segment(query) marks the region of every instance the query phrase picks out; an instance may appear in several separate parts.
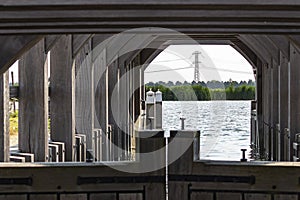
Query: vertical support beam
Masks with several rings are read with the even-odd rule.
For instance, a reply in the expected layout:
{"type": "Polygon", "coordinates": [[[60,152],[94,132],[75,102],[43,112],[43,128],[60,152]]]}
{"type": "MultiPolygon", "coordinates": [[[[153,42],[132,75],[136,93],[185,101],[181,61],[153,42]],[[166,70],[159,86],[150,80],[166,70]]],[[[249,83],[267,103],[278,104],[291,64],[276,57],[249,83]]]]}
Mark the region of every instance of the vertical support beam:
{"type": "Polygon", "coordinates": [[[262,72],[263,70],[262,78],[263,84],[262,82],[263,93],[262,91],[263,96],[262,100],[263,104],[263,119],[264,127],[263,125],[264,144],[265,154],[264,159],[269,160],[269,153],[270,155],[269,146],[269,132],[271,124],[270,125],[269,116],[269,109],[270,101],[269,96],[270,92],[269,83],[269,65],[267,64],[266,63],[263,67],[262,72]]]}
{"type": "Polygon", "coordinates": [[[299,80],[300,74],[300,70],[299,66],[300,62],[300,49],[291,44],[290,47],[290,111],[291,109],[290,116],[290,127],[289,125],[290,133],[290,160],[293,160],[292,155],[293,157],[293,146],[292,144],[295,140],[295,134],[300,133],[300,122],[299,124],[300,118],[300,87],[299,89],[300,82],[300,78],[299,80]]]}
{"type": "Polygon", "coordinates": [[[272,76],[272,80],[271,84],[273,85],[272,94],[272,99],[273,103],[272,108],[272,119],[273,123],[272,136],[273,137],[272,142],[272,160],[275,161],[277,160],[277,156],[276,151],[277,153],[276,134],[276,128],[275,130],[276,124],[280,123],[279,122],[279,115],[278,111],[279,107],[278,102],[279,95],[278,91],[279,81],[278,77],[279,75],[278,71],[279,67],[277,62],[276,64],[273,60],[272,76]]]}
{"type": "MultiPolygon", "coordinates": [[[[112,107],[116,108],[120,102],[118,99],[112,99],[112,96],[114,89],[118,90],[118,63],[118,57],[115,57],[115,58],[113,62],[108,68],[108,78],[109,76],[108,83],[108,124],[109,124],[113,127],[112,131],[113,131],[112,135],[112,139],[111,141],[113,145],[113,160],[118,161],[119,161],[121,157],[120,157],[119,153],[118,148],[122,148],[119,145],[119,139],[120,141],[119,134],[118,135],[119,130],[118,126],[116,122],[118,120],[114,117],[117,117],[117,113],[113,113],[113,110],[117,110],[112,108],[112,107]]],[[[127,101],[123,101],[123,105],[125,102],[127,101]]]]}
{"type": "MultiPolygon", "coordinates": [[[[125,158],[128,154],[128,150],[126,140],[127,142],[126,138],[128,133],[127,130],[127,113],[128,111],[126,103],[124,106],[124,104],[120,106],[120,125],[121,125],[120,129],[121,146],[124,151],[125,155],[121,155],[125,158]]],[[[120,84],[120,89],[119,87],[120,92],[119,96],[120,102],[128,102],[128,100],[126,98],[127,89],[126,84],[120,84]]],[[[123,61],[119,67],[119,77],[123,79],[126,77],[122,77],[126,75],[126,63],[127,62],[123,61]]]]}
{"type": "Polygon", "coordinates": [[[279,116],[280,132],[281,132],[279,140],[281,141],[279,145],[280,147],[280,156],[279,161],[281,161],[285,159],[283,157],[284,153],[284,147],[283,143],[284,139],[283,134],[283,130],[288,127],[289,109],[289,83],[288,60],[286,56],[285,57],[281,51],[280,53],[280,57],[279,76],[279,116]]]}
{"type": "Polygon", "coordinates": [[[7,70],[6,72],[0,75],[0,144],[1,148],[0,153],[0,162],[9,162],[9,158],[10,154],[9,150],[10,146],[9,137],[9,73],[7,70]]]}
{"type": "Polygon", "coordinates": [[[263,129],[264,125],[263,120],[263,71],[263,63],[259,60],[257,60],[257,74],[256,78],[257,88],[256,92],[257,112],[257,121],[258,127],[257,125],[258,131],[257,129],[258,137],[258,141],[257,146],[258,144],[260,158],[263,158],[265,154],[264,139],[264,134],[263,129]]]}
{"type": "Polygon", "coordinates": [[[109,159],[108,154],[108,149],[107,145],[106,145],[108,141],[107,128],[107,112],[106,108],[107,102],[107,98],[106,71],[106,50],[104,50],[98,55],[94,55],[97,56],[93,64],[94,68],[94,92],[95,96],[94,103],[95,114],[94,119],[94,127],[102,130],[102,140],[104,145],[102,147],[102,151],[103,153],[102,158],[103,160],[107,160],[109,159]]]}
{"type": "Polygon", "coordinates": [[[19,148],[21,152],[32,153],[34,154],[35,161],[39,162],[43,162],[47,161],[48,153],[48,66],[47,55],[45,52],[45,47],[44,40],[42,40],[21,58],[19,62],[19,80],[20,84],[19,97],[19,148]]]}
{"type": "Polygon", "coordinates": [[[51,116],[51,137],[53,141],[64,142],[66,146],[65,147],[65,155],[66,161],[74,161],[75,129],[75,73],[74,64],[72,56],[72,40],[70,35],[65,35],[60,38],[54,46],[51,52],[51,74],[50,78],[51,92],[50,110],[51,116]]]}
{"type": "Polygon", "coordinates": [[[94,106],[93,108],[94,102],[94,90],[93,86],[94,80],[93,74],[93,69],[91,61],[92,57],[91,56],[91,41],[89,41],[80,51],[75,60],[76,87],[75,92],[76,100],[75,104],[76,118],[76,129],[77,133],[86,135],[86,141],[87,149],[92,149],[92,135],[94,127],[94,106]]]}

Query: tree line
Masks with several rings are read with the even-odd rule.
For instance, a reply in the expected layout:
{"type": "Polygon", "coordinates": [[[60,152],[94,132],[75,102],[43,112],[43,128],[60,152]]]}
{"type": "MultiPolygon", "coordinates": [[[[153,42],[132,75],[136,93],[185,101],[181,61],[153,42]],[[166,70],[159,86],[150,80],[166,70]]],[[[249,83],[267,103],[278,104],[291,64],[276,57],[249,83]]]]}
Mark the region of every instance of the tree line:
{"type": "Polygon", "coordinates": [[[153,84],[146,84],[146,92],[152,89],[155,93],[159,89],[162,93],[164,101],[197,101],[220,100],[255,100],[255,85],[242,84],[240,85],[231,84],[222,88],[210,88],[205,85],[203,86],[202,84],[196,83],[185,84],[169,86],[165,85],[161,85],[158,83],[153,84]]]}

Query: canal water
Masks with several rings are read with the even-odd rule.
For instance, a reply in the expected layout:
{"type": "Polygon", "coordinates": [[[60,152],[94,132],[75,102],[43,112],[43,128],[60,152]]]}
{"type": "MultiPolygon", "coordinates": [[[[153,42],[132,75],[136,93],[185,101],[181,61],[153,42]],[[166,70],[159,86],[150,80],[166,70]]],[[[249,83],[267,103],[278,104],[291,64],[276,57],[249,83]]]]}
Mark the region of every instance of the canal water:
{"type": "Polygon", "coordinates": [[[186,118],[185,123],[185,129],[197,129],[201,131],[200,144],[200,159],[205,160],[218,160],[239,161],[241,158],[241,149],[247,149],[247,156],[250,151],[250,117],[251,101],[198,101],[193,102],[189,101],[165,101],[163,104],[163,127],[165,130],[176,129],[181,129],[181,124],[180,117],[186,118]]]}

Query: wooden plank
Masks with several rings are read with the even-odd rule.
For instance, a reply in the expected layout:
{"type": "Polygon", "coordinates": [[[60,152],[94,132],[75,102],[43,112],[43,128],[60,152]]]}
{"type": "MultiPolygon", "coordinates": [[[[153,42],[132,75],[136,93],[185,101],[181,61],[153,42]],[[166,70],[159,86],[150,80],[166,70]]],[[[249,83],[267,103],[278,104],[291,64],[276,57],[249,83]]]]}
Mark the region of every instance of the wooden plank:
{"type": "Polygon", "coordinates": [[[271,195],[265,194],[258,194],[252,193],[254,194],[246,194],[244,195],[245,199],[246,200],[271,200],[271,195]]]}
{"type": "Polygon", "coordinates": [[[42,40],[22,57],[19,62],[19,133],[19,148],[21,152],[35,154],[35,161],[42,162],[47,161],[48,151],[48,68],[47,55],[45,54],[44,41],[42,40]]]}
{"type": "Polygon", "coordinates": [[[193,192],[191,195],[191,200],[201,200],[199,199],[204,200],[213,200],[213,193],[205,192],[193,192]]]}
{"type": "MultiPolygon", "coordinates": [[[[94,69],[94,93],[95,97],[94,102],[94,107],[95,111],[94,118],[94,128],[99,129],[101,129],[103,134],[103,139],[106,138],[107,132],[107,112],[106,108],[107,102],[107,84],[106,78],[107,80],[106,73],[106,52],[105,50],[101,52],[100,53],[100,54],[95,56],[94,69]]],[[[106,145],[103,145],[103,150],[102,148],[103,155],[102,159],[107,161],[108,157],[107,156],[106,145]]]]}
{"type": "Polygon", "coordinates": [[[30,200],[57,200],[57,195],[55,194],[34,194],[30,195],[30,200]]]}
{"type": "MultiPolygon", "coordinates": [[[[279,117],[280,129],[283,130],[283,129],[288,127],[289,109],[289,79],[288,70],[289,64],[288,58],[284,56],[284,55],[281,51],[280,53],[280,57],[279,76],[279,117]]],[[[281,141],[280,150],[280,158],[279,158],[282,162],[284,153],[283,140],[284,142],[283,134],[279,134],[282,136],[278,139],[281,141]]]]}
{"type": "Polygon", "coordinates": [[[114,193],[102,193],[98,194],[90,194],[90,200],[116,200],[117,198],[116,199],[116,194],[114,193]]]}
{"type": "Polygon", "coordinates": [[[60,200],[87,200],[87,195],[85,194],[61,194],[60,196],[60,200]]]}
{"type": "Polygon", "coordinates": [[[1,148],[0,153],[0,162],[9,162],[10,158],[8,157],[10,156],[9,151],[10,142],[9,139],[10,135],[9,130],[9,73],[8,71],[3,74],[0,75],[0,144],[1,148]]]}
{"type": "Polygon", "coordinates": [[[11,200],[27,200],[27,195],[0,195],[0,199],[11,200]]]}
{"type": "Polygon", "coordinates": [[[290,46],[290,67],[289,76],[290,80],[289,81],[290,107],[290,118],[289,122],[290,136],[289,142],[290,152],[290,160],[293,160],[293,142],[295,142],[295,135],[300,132],[300,127],[299,123],[300,117],[300,107],[299,103],[300,95],[300,88],[299,90],[300,80],[299,78],[300,74],[299,66],[300,60],[300,49],[295,46],[292,43],[290,46]]]}
{"type": "Polygon", "coordinates": [[[116,121],[118,120],[117,117],[119,111],[117,111],[118,106],[120,102],[117,95],[116,96],[112,96],[114,91],[115,90],[119,91],[118,72],[118,57],[115,57],[114,61],[113,62],[108,68],[108,89],[108,124],[111,125],[112,129],[112,138],[111,138],[113,154],[113,160],[117,161],[119,160],[121,155],[119,155],[118,147],[122,148],[119,145],[119,139],[120,141],[119,134],[119,129],[116,121]],[[113,112],[116,111],[118,112],[113,112]]]}
{"type": "Polygon", "coordinates": [[[73,34],[72,37],[73,54],[72,52],[73,57],[76,57],[80,52],[82,48],[84,48],[85,45],[90,43],[90,38],[94,35],[90,34],[73,34]]]}
{"type": "Polygon", "coordinates": [[[82,134],[86,135],[86,141],[87,149],[92,149],[92,134],[94,126],[94,106],[93,108],[94,102],[93,71],[91,60],[91,42],[88,42],[81,50],[75,59],[75,72],[76,76],[75,89],[75,94],[76,102],[75,100],[76,126],[76,132],[82,134]]]}
{"type": "Polygon", "coordinates": [[[0,73],[3,73],[8,70],[9,67],[19,59],[21,55],[27,51],[38,42],[43,38],[43,36],[31,35],[22,36],[20,35],[1,35],[0,37],[0,41],[2,45],[0,47],[0,53],[1,51],[0,58],[0,73]]]}
{"type": "Polygon", "coordinates": [[[143,195],[139,193],[130,193],[126,194],[119,194],[119,200],[143,200],[143,195]]]}
{"type": "Polygon", "coordinates": [[[298,195],[289,195],[278,194],[274,195],[274,200],[298,200],[298,195]]]}
{"type": "Polygon", "coordinates": [[[44,38],[45,42],[45,52],[46,52],[50,51],[57,41],[61,36],[62,35],[49,35],[44,38]]]}
{"type": "Polygon", "coordinates": [[[242,200],[242,194],[238,193],[218,193],[216,194],[217,200],[230,200],[228,199],[233,200],[242,200]]]}
{"type": "Polygon", "coordinates": [[[51,94],[50,101],[51,131],[51,135],[52,141],[61,142],[65,142],[65,157],[66,161],[72,161],[74,157],[74,149],[73,149],[75,142],[74,138],[75,132],[75,74],[74,63],[72,57],[72,50],[71,35],[64,35],[56,43],[51,51],[50,58],[51,56],[51,67],[50,86],[51,94]]]}

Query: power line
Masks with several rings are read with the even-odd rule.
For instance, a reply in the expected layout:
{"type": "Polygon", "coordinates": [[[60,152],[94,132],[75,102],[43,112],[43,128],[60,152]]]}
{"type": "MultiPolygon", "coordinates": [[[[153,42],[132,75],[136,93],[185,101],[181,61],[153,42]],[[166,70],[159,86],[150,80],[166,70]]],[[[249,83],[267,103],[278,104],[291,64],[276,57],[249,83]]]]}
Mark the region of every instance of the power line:
{"type": "MultiPolygon", "coordinates": [[[[224,68],[218,68],[203,66],[203,65],[199,68],[205,68],[210,70],[225,71],[233,73],[249,74],[253,74],[254,73],[243,71],[235,70],[231,70],[224,68]]],[[[159,70],[144,72],[147,73],[155,73],[159,72],[174,71],[186,69],[190,69],[195,67],[191,67],[191,65],[187,67],[178,68],[170,69],[159,70]]]]}
{"type": "Polygon", "coordinates": [[[195,68],[190,66],[188,67],[177,68],[171,69],[160,70],[150,71],[147,72],[146,70],[144,73],[155,73],[159,72],[174,71],[186,69],[193,68],[195,68]]]}
{"type": "Polygon", "coordinates": [[[151,64],[160,63],[167,62],[180,61],[178,60],[184,61],[188,61],[186,60],[191,61],[189,59],[185,58],[181,58],[177,59],[165,60],[152,62],[151,64]]]}

